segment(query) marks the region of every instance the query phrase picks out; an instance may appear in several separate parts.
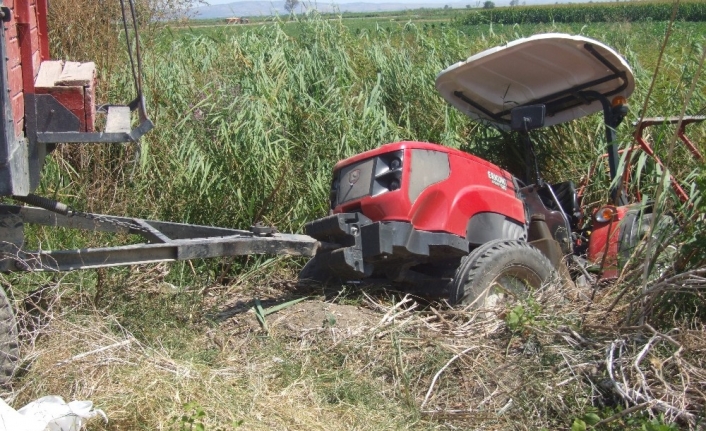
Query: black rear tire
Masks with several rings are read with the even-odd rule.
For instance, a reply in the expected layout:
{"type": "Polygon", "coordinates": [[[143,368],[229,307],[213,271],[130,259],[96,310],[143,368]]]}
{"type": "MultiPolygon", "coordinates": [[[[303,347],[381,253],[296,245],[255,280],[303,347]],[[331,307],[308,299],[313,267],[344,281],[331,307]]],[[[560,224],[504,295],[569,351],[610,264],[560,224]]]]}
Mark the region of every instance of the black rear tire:
{"type": "Polygon", "coordinates": [[[3,288],[0,286],[0,386],[7,386],[10,382],[15,372],[19,359],[19,345],[16,318],[11,304],[3,288]]]}
{"type": "Polygon", "coordinates": [[[527,291],[538,288],[549,279],[554,269],[549,260],[538,250],[526,242],[514,240],[494,240],[482,245],[463,258],[451,283],[449,301],[450,305],[471,305],[475,308],[490,308],[508,296],[521,297],[525,295],[527,291]]]}

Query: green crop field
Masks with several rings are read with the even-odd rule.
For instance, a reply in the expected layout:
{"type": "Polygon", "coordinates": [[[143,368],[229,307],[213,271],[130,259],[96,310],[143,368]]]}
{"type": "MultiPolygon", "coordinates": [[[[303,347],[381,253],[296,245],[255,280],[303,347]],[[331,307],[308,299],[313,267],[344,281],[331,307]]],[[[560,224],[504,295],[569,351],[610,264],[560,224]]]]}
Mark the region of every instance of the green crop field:
{"type": "MultiPolygon", "coordinates": [[[[48,394],[93,401],[111,420],[90,422],[90,430],[212,430],[553,429],[584,430],[601,421],[596,430],[662,430],[698,428],[706,405],[703,352],[706,342],[702,296],[706,264],[703,190],[706,185],[704,165],[680,147],[671,148],[672,129],[662,128],[651,134],[657,152],[693,199],[684,205],[660,185],[661,171],[643,157],[635,160],[634,176],[644,196],[680,224],[675,237],[652,258],[637,255],[616,283],[581,286],[570,283],[549,285],[500,316],[453,308],[395,291],[394,286],[364,290],[355,286],[297,287],[295,276],[306,260],[296,258],[250,257],[54,274],[1,275],[22,312],[24,369],[6,395],[14,407],[48,394]],[[267,307],[301,297],[308,299],[267,316],[269,331],[262,330],[253,310],[258,299],[267,307]],[[617,375],[653,399],[626,403],[610,384],[617,375]],[[651,261],[646,280],[642,263],[651,261]]],[[[515,172],[522,170],[515,136],[476,124],[446,104],[433,88],[437,72],[482,50],[533,34],[555,32],[586,35],[615,48],[632,66],[637,80],[627,119],[619,128],[621,148],[632,146],[631,123],[640,117],[705,113],[706,83],[703,70],[706,27],[704,20],[597,20],[568,22],[504,18],[475,22],[477,12],[463,9],[343,17],[311,15],[226,27],[212,22],[146,26],[142,31],[146,97],[156,128],[136,144],[105,147],[59,147],[48,160],[38,192],[87,211],[240,228],[259,222],[276,225],[281,232],[300,232],[306,222],[327,214],[331,170],[336,161],[389,142],[405,139],[434,142],[472,152],[515,172]]],[[[601,117],[597,115],[535,133],[539,161],[548,181],[570,180],[587,183],[586,201],[590,210],[608,199],[609,179],[600,158],[605,148],[601,117]]],[[[70,17],[53,13],[52,50],[54,57],[98,62],[100,102],[129,100],[133,93],[125,56],[110,22],[91,15],[70,17]],[[66,19],[81,19],[83,26],[68,26],[66,19]],[[91,30],[104,22],[109,30],[91,30]]],[[[29,246],[50,249],[93,246],[135,240],[34,228],[28,235],[29,246]]],[[[702,152],[706,152],[706,125],[691,126],[689,134],[702,152]]],[[[611,11],[616,5],[590,5],[591,10],[611,11]]]]}
{"type": "MultiPolygon", "coordinates": [[[[439,27],[440,29],[450,25],[454,20],[466,14],[466,10],[442,9],[420,9],[397,12],[361,13],[344,13],[340,15],[328,14],[321,14],[318,19],[340,22],[351,31],[358,34],[363,31],[375,31],[381,29],[389,30],[400,25],[410,24],[419,25],[430,29],[439,27]]],[[[240,34],[250,31],[255,27],[271,24],[278,23],[288,35],[297,36],[300,29],[299,21],[306,18],[301,16],[293,17],[282,16],[265,18],[257,17],[250,18],[250,24],[226,24],[221,20],[192,20],[185,23],[177,23],[172,30],[179,33],[188,33],[194,35],[219,36],[240,34]]]]}
{"type": "Polygon", "coordinates": [[[706,4],[702,2],[684,2],[675,8],[671,2],[617,2],[604,4],[583,4],[575,5],[569,4],[545,6],[517,7],[478,10],[461,17],[459,21],[467,25],[485,24],[491,22],[512,24],[519,23],[545,23],[554,22],[587,24],[605,22],[630,22],[635,23],[660,21],[665,22],[670,20],[673,14],[677,21],[702,22],[706,19],[706,4]]]}

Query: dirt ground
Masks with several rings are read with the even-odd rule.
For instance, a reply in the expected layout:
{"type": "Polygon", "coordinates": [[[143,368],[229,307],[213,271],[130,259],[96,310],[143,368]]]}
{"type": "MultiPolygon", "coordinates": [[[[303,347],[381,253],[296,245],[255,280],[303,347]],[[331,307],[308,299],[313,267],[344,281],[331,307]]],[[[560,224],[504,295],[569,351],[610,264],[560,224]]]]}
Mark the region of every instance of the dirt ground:
{"type": "MultiPolygon", "coordinates": [[[[374,326],[382,318],[381,314],[359,305],[350,305],[326,302],[318,298],[308,298],[281,310],[267,315],[266,320],[270,334],[298,337],[306,333],[328,331],[332,333],[345,332],[351,334],[359,333],[374,326]]],[[[221,327],[231,326],[242,331],[262,331],[262,326],[258,320],[255,312],[254,301],[238,301],[232,306],[226,308],[218,314],[221,321],[221,327]]],[[[277,301],[263,301],[262,306],[266,309],[276,305],[277,301]]]]}
{"type": "Polygon", "coordinates": [[[273,322],[270,326],[271,330],[288,333],[294,335],[311,331],[328,330],[332,332],[344,331],[350,333],[359,333],[375,324],[381,316],[370,310],[358,306],[321,302],[317,300],[301,302],[274,315],[273,322]]]}

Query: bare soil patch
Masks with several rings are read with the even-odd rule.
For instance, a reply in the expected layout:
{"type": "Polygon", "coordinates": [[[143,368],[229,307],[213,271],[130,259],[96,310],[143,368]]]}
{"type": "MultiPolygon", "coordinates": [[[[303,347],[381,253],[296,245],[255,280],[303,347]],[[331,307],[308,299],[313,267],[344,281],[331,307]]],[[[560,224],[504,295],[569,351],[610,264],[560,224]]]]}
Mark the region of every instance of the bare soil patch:
{"type": "Polygon", "coordinates": [[[380,314],[360,306],[323,302],[319,300],[307,300],[294,305],[273,315],[269,329],[292,336],[299,337],[303,334],[314,331],[322,332],[354,334],[359,333],[373,326],[381,318],[380,314]]]}

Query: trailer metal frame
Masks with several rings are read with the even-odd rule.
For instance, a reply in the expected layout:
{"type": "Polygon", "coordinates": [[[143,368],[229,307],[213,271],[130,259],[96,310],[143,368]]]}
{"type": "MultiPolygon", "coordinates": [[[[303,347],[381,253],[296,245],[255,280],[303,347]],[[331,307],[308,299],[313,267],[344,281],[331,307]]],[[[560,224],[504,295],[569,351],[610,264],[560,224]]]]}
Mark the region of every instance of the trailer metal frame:
{"type": "Polygon", "coordinates": [[[0,205],[0,237],[5,239],[0,245],[0,271],[67,271],[96,268],[230,256],[260,254],[313,256],[320,245],[318,241],[307,235],[280,233],[273,228],[256,225],[249,230],[243,230],[122,217],[83,213],[79,215],[58,213],[41,208],[12,205],[0,205]],[[54,251],[50,250],[25,251],[23,245],[24,224],[30,224],[141,236],[143,243],[117,246],[54,251]]]}

